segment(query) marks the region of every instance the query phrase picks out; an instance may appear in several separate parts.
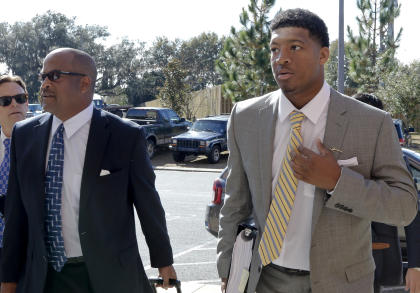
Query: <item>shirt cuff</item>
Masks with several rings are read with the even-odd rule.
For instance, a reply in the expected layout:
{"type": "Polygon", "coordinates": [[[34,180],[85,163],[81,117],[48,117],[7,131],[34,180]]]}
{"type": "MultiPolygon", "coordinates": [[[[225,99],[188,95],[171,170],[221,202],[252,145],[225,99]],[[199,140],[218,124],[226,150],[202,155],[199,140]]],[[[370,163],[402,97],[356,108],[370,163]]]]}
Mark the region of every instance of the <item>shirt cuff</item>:
{"type": "Polygon", "coordinates": [[[332,195],[333,195],[334,192],[341,179],[342,173],[342,168],[340,168],[340,175],[339,179],[338,179],[336,184],[332,190],[327,191],[327,194],[332,195]]]}

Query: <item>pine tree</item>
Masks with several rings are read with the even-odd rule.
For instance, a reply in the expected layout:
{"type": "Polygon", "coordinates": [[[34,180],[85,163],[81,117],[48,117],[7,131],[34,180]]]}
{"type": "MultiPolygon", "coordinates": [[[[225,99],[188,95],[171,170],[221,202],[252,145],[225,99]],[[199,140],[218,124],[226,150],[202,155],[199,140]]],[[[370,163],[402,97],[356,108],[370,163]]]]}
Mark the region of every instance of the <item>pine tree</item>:
{"type": "Polygon", "coordinates": [[[270,52],[269,43],[271,37],[269,27],[268,14],[270,10],[275,4],[275,0],[250,0],[247,11],[243,8],[240,18],[241,28],[238,32],[233,26],[231,29],[231,34],[226,40],[222,51],[219,58],[216,63],[216,68],[221,75],[224,81],[223,88],[223,94],[229,97],[235,102],[264,94],[277,88],[271,69],[270,62],[270,52]]]}
{"type": "Polygon", "coordinates": [[[357,0],[357,6],[362,15],[356,18],[359,26],[359,35],[355,36],[349,26],[347,27],[349,40],[349,45],[346,49],[346,53],[350,61],[349,68],[349,76],[357,85],[359,91],[374,93],[380,87],[382,74],[391,70],[396,61],[394,57],[394,54],[400,40],[402,28],[394,38],[393,24],[394,20],[399,16],[401,5],[398,5],[396,0],[357,0]]]}

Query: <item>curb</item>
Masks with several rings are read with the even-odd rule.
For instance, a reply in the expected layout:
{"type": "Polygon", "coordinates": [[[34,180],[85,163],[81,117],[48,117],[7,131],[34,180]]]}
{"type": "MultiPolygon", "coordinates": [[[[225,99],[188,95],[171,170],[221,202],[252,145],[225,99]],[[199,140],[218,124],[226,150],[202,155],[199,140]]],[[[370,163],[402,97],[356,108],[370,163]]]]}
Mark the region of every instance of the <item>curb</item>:
{"type": "Polygon", "coordinates": [[[156,170],[176,171],[195,172],[206,172],[219,173],[223,171],[225,169],[219,169],[201,168],[182,167],[175,167],[157,166],[153,166],[153,169],[156,170]]]}

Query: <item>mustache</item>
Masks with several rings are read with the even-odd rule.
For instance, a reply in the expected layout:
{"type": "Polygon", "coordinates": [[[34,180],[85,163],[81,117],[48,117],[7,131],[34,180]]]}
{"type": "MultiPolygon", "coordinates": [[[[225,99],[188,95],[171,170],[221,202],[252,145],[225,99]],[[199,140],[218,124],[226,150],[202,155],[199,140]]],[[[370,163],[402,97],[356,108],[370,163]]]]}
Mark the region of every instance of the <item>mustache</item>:
{"type": "Polygon", "coordinates": [[[55,94],[51,91],[47,89],[41,89],[40,92],[40,97],[51,95],[53,95],[55,94]]]}

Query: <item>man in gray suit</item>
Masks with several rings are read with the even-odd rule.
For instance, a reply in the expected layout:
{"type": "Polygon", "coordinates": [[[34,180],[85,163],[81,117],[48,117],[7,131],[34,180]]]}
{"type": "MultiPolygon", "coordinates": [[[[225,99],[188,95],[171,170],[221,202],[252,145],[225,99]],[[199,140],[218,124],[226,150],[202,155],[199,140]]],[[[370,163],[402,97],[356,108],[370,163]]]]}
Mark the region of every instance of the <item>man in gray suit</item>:
{"type": "Polygon", "coordinates": [[[373,292],[374,264],[372,256],[371,221],[381,222],[393,225],[408,225],[417,213],[417,198],[413,183],[404,163],[392,121],[388,113],[375,109],[336,92],[324,80],[324,65],[329,56],[329,38],[325,23],[316,15],[301,8],[279,12],[271,23],[272,34],[270,43],[272,72],[281,90],[263,96],[237,103],[232,111],[228,129],[229,158],[225,202],[221,211],[217,263],[219,274],[222,279],[222,289],[226,284],[238,224],[252,216],[258,230],[251,261],[247,292],[269,293],[274,292],[312,292],[316,293],[357,292],[373,292]]]}

